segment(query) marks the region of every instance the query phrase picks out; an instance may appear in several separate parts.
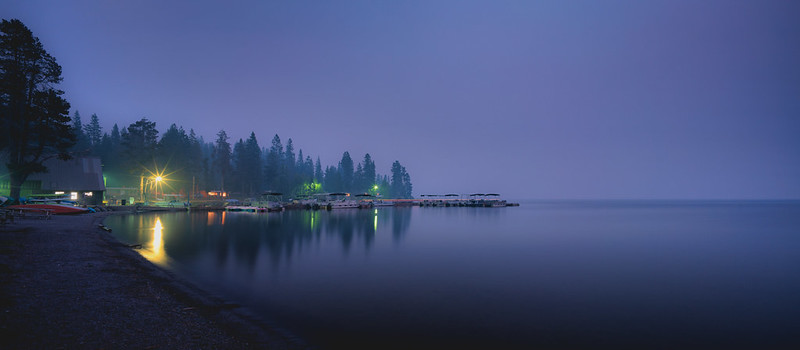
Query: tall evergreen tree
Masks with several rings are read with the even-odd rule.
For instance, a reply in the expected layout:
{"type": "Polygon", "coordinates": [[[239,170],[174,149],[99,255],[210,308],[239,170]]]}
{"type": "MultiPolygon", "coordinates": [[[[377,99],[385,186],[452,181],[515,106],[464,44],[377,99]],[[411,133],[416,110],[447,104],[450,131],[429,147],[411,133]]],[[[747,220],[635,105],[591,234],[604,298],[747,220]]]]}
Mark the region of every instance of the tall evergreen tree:
{"type": "Polygon", "coordinates": [[[123,163],[127,174],[135,177],[126,181],[130,184],[136,183],[134,181],[141,183],[141,178],[148,174],[148,171],[153,171],[155,166],[158,132],[155,127],[156,123],[152,122],[145,118],[142,119],[128,126],[125,130],[126,132],[121,133],[122,139],[122,156],[126,161],[123,163]]]}
{"type": "Polygon", "coordinates": [[[76,110],[73,116],[72,121],[72,131],[76,138],[76,142],[73,148],[73,152],[77,155],[88,155],[91,151],[91,143],[87,136],[84,132],[84,128],[81,117],[78,111],[76,110]]]}
{"type": "Polygon", "coordinates": [[[235,185],[229,189],[245,194],[244,186],[246,167],[247,168],[244,142],[241,138],[234,145],[232,155],[232,170],[231,181],[229,182],[235,185]]]}
{"type": "Polygon", "coordinates": [[[213,165],[219,178],[219,182],[218,183],[222,191],[226,191],[226,185],[230,180],[230,176],[232,172],[231,159],[231,147],[228,141],[228,137],[224,130],[220,130],[217,135],[217,139],[215,144],[214,151],[213,165]]]}
{"type": "Polygon", "coordinates": [[[322,170],[321,162],[319,157],[317,157],[314,167],[314,180],[318,183],[323,183],[324,175],[323,171],[322,170]]]}
{"type": "Polygon", "coordinates": [[[306,156],[304,166],[304,175],[308,182],[314,182],[314,164],[310,156],[306,156]]]}
{"type": "Polygon", "coordinates": [[[244,151],[245,155],[244,161],[245,167],[244,181],[245,183],[245,190],[247,193],[254,194],[261,192],[262,175],[262,158],[261,149],[258,143],[254,132],[251,132],[250,136],[245,143],[244,151]]]}
{"type": "Polygon", "coordinates": [[[397,161],[395,161],[392,166],[391,171],[392,175],[391,176],[390,192],[392,197],[397,198],[412,198],[412,186],[410,176],[402,165],[397,161]]]}
{"type": "Polygon", "coordinates": [[[96,114],[92,114],[90,121],[90,123],[84,126],[84,130],[87,138],[91,144],[93,152],[96,152],[99,147],[103,134],[102,129],[99,123],[99,119],[96,114]]]}
{"type": "Polygon", "coordinates": [[[367,192],[363,188],[364,181],[363,167],[361,163],[358,163],[355,170],[353,178],[353,183],[351,191],[355,193],[360,193],[367,192]]]}
{"type": "Polygon", "coordinates": [[[352,189],[354,174],[354,164],[350,156],[349,152],[345,151],[339,164],[340,181],[341,191],[351,191],[352,189]]]}
{"type": "Polygon", "coordinates": [[[168,130],[163,135],[158,145],[158,160],[157,165],[159,170],[168,172],[170,176],[169,188],[185,194],[190,191],[191,175],[187,170],[190,165],[190,160],[191,146],[188,136],[183,128],[172,124],[168,130]]]}
{"type": "Polygon", "coordinates": [[[273,138],[271,147],[266,157],[266,161],[264,175],[266,182],[266,186],[268,190],[277,191],[281,191],[283,188],[283,182],[282,180],[284,176],[281,167],[283,156],[283,147],[279,136],[276,133],[273,138]]]}
{"type": "Polygon", "coordinates": [[[376,168],[374,163],[369,153],[366,153],[362,162],[363,166],[362,182],[359,191],[368,191],[375,185],[376,181],[376,168]]]}
{"type": "Polygon", "coordinates": [[[19,19],[3,20],[0,24],[0,116],[0,146],[9,174],[11,198],[19,198],[22,184],[30,174],[48,171],[42,164],[45,160],[55,157],[66,159],[70,157],[68,151],[75,141],[75,137],[69,125],[69,103],[62,97],[63,92],[53,87],[62,81],[61,68],[27,27],[19,19]]]}
{"type": "Polygon", "coordinates": [[[208,182],[205,171],[207,167],[207,163],[203,155],[203,142],[202,138],[198,138],[193,129],[190,129],[189,138],[190,149],[189,160],[189,171],[192,175],[192,182],[191,195],[190,199],[196,197],[198,189],[205,188],[204,184],[208,182]]]}

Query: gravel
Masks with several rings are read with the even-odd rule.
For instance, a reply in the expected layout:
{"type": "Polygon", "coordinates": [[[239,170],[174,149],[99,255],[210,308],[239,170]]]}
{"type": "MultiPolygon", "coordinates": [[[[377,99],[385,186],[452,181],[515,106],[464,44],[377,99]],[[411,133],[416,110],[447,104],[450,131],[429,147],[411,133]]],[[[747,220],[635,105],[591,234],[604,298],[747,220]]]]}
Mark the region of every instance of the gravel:
{"type": "Polygon", "coordinates": [[[228,349],[251,348],[289,349],[309,348],[307,344],[284,329],[258,318],[242,307],[206,293],[169,272],[155,266],[98,226],[109,213],[96,213],[74,216],[55,216],[48,220],[27,218],[0,225],[0,347],[11,349],[17,348],[170,349],[228,349]]]}

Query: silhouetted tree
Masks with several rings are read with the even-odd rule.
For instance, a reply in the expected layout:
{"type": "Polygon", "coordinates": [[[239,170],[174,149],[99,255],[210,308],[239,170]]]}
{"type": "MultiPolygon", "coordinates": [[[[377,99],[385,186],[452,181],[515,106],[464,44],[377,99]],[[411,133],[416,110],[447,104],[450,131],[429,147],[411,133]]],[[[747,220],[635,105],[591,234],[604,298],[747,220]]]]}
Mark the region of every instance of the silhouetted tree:
{"type": "Polygon", "coordinates": [[[184,193],[188,193],[190,188],[191,180],[190,170],[192,163],[190,156],[192,151],[192,147],[188,136],[183,128],[172,124],[168,130],[163,135],[158,145],[158,160],[157,164],[160,170],[169,174],[167,186],[171,189],[184,193]]]}
{"type": "Polygon", "coordinates": [[[245,159],[244,161],[246,165],[245,170],[245,185],[246,189],[249,193],[254,194],[261,192],[262,176],[262,156],[261,149],[259,146],[254,132],[251,132],[250,136],[245,143],[245,159]]]}
{"type": "Polygon", "coordinates": [[[323,171],[322,170],[321,162],[319,157],[317,157],[314,168],[314,180],[319,183],[323,183],[324,175],[323,171]]]}
{"type": "Polygon", "coordinates": [[[87,136],[84,132],[84,128],[81,117],[78,111],[75,111],[72,120],[72,131],[76,138],[76,142],[71,151],[76,155],[88,155],[91,151],[91,143],[87,136]]]}
{"type": "Polygon", "coordinates": [[[84,132],[91,145],[93,152],[96,152],[100,145],[102,138],[102,129],[99,123],[99,119],[96,114],[92,114],[90,121],[90,123],[84,126],[84,132]]]}
{"type": "Polygon", "coordinates": [[[266,160],[264,176],[266,181],[266,189],[276,191],[282,190],[283,186],[283,180],[284,175],[281,171],[281,166],[283,154],[283,147],[279,136],[276,133],[273,138],[271,147],[266,157],[266,160]]]}
{"type": "Polygon", "coordinates": [[[55,157],[69,159],[68,149],[76,142],[69,124],[69,103],[62,97],[63,92],[53,87],[62,81],[61,68],[53,57],[45,51],[41,43],[20,20],[3,20],[0,24],[0,116],[0,149],[7,158],[6,166],[9,170],[10,194],[11,198],[19,198],[21,186],[30,174],[47,171],[42,164],[45,160],[55,157]]]}
{"type": "Polygon", "coordinates": [[[219,177],[219,185],[221,190],[225,191],[227,182],[232,172],[231,159],[231,147],[228,141],[228,137],[224,130],[222,130],[217,134],[217,138],[214,149],[213,165],[219,177]]]}
{"type": "MultiPolygon", "coordinates": [[[[156,157],[157,142],[158,132],[155,127],[156,123],[152,122],[145,118],[142,119],[130,125],[125,129],[127,132],[122,133],[122,156],[126,161],[122,163],[128,175],[135,176],[137,180],[141,181],[144,176],[148,175],[148,170],[153,171],[156,157]]],[[[127,182],[131,184],[134,180],[132,179],[127,182]]]]}
{"type": "Polygon", "coordinates": [[[368,192],[376,183],[376,167],[371,157],[368,152],[364,157],[362,163],[362,170],[361,181],[359,184],[358,192],[368,192]]]}
{"type": "Polygon", "coordinates": [[[354,165],[351,157],[350,156],[349,152],[345,151],[339,164],[340,181],[341,191],[352,191],[353,180],[354,174],[354,165]]]}
{"type": "Polygon", "coordinates": [[[399,161],[395,161],[392,166],[391,171],[391,180],[390,189],[391,197],[396,198],[411,198],[412,186],[410,176],[406,171],[405,167],[400,164],[399,161]]]}

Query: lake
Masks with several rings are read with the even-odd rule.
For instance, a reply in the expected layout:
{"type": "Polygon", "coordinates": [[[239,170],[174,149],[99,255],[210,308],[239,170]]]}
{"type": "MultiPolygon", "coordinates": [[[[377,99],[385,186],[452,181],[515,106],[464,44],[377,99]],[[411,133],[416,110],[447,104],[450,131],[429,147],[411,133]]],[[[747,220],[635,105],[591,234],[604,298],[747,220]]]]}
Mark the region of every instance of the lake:
{"type": "Polygon", "coordinates": [[[287,211],[276,213],[202,212],[111,216],[105,222],[121,242],[145,244],[141,255],[205,289],[223,295],[323,348],[407,348],[412,347],[557,348],[775,348],[800,344],[800,201],[538,201],[507,208],[475,208],[409,207],[323,211],[287,211]]]}

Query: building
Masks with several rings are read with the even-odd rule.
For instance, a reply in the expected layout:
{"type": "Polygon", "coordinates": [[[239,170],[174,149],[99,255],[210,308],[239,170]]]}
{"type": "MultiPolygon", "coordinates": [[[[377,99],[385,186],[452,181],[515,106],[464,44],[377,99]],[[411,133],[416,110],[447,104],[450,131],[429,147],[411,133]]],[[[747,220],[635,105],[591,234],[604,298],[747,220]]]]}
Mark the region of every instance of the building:
{"type": "MultiPolygon", "coordinates": [[[[101,160],[96,157],[80,157],[65,161],[56,159],[51,159],[42,163],[49,171],[45,173],[39,173],[30,175],[22,186],[21,197],[28,197],[40,194],[63,194],[83,205],[99,205],[103,203],[105,188],[105,184],[102,171],[101,160]]],[[[9,196],[10,186],[6,168],[2,167],[2,175],[0,175],[0,195],[9,196]]]]}

